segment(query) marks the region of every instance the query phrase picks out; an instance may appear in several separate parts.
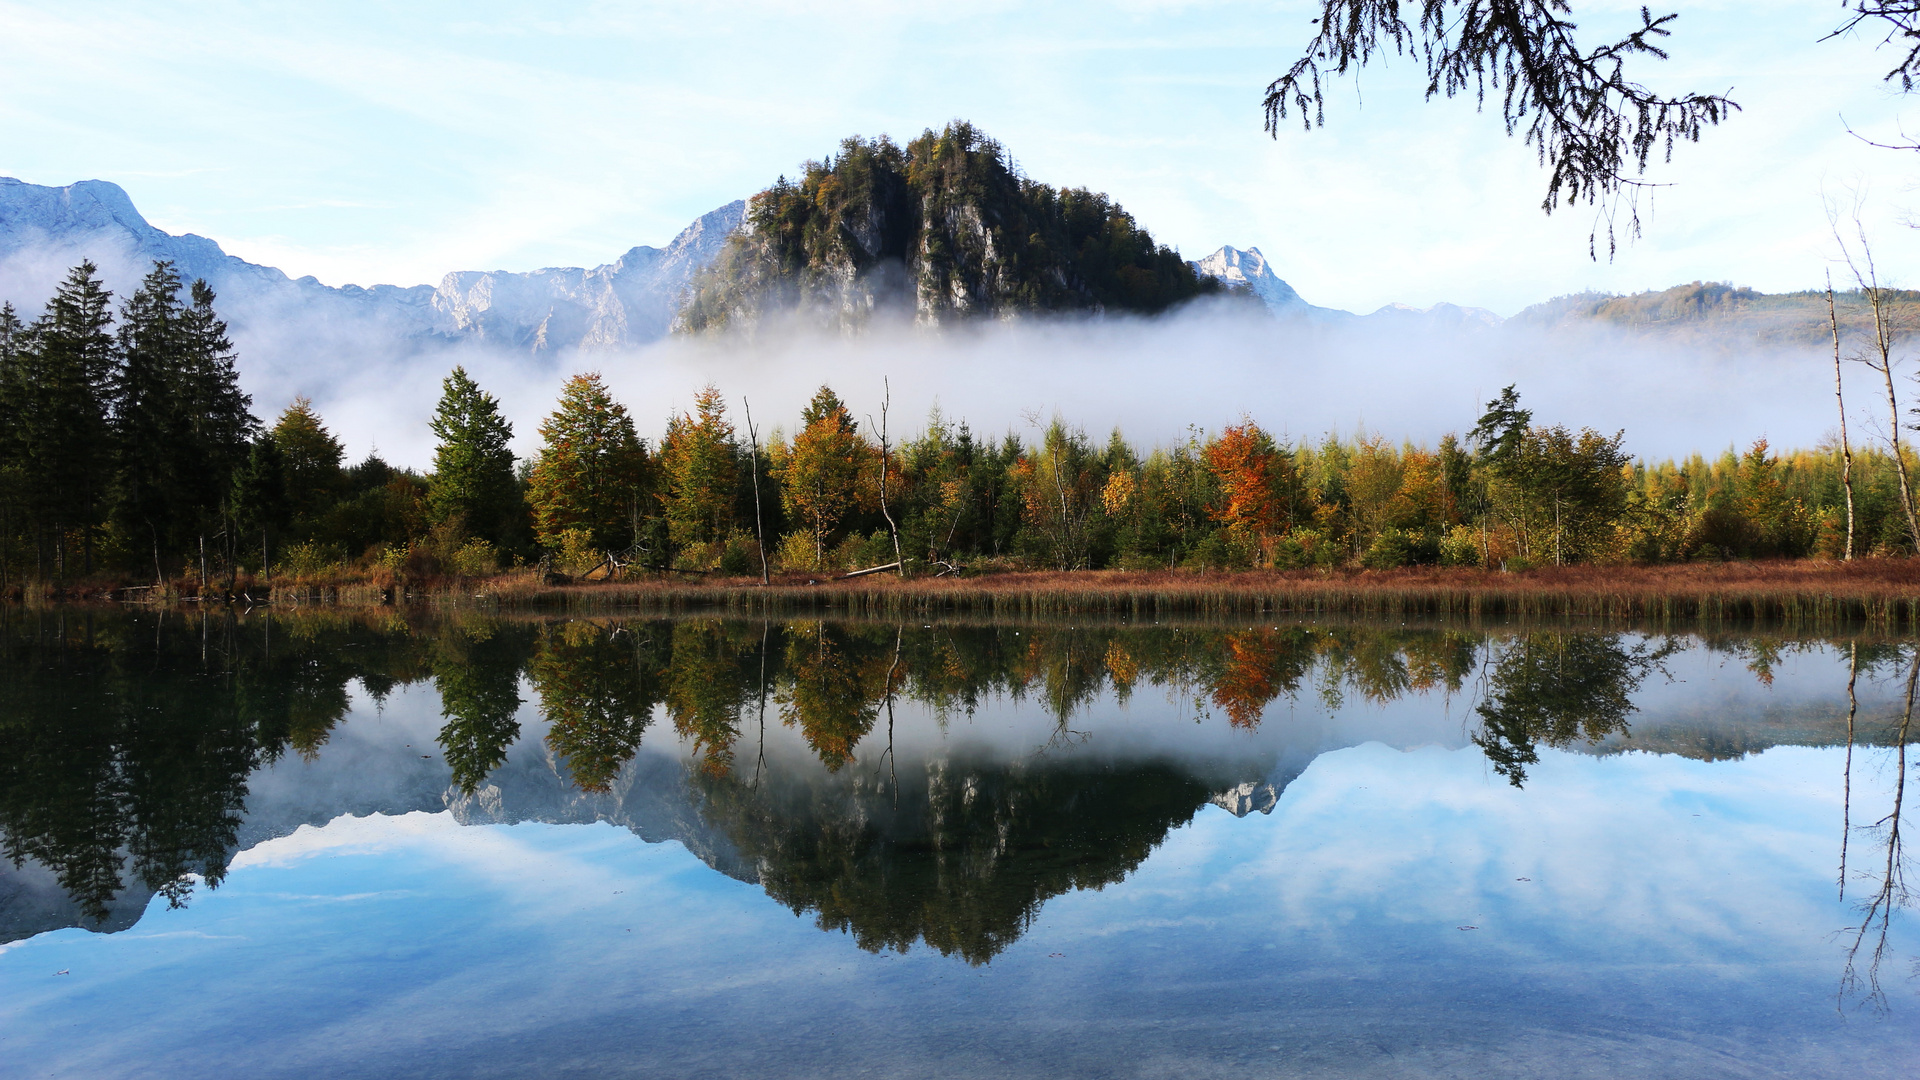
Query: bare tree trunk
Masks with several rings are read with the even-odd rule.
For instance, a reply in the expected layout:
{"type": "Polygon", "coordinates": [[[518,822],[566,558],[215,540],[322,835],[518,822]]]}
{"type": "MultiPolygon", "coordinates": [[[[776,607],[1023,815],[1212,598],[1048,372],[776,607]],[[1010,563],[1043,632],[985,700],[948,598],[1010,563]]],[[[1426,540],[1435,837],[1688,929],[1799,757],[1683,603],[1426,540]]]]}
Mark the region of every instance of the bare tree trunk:
{"type": "Polygon", "coordinates": [[[1898,479],[1902,506],[1909,528],[1909,543],[1920,546],[1920,516],[1917,516],[1911,482],[1902,451],[1899,435],[1900,424],[1895,387],[1891,374],[1893,342],[1891,328],[1887,326],[1883,299],[1876,284],[1869,292],[1874,316],[1877,362],[1874,366],[1882,373],[1889,407],[1890,427],[1889,440],[1898,479]]]}
{"type": "MultiPolygon", "coordinates": [[[[1873,319],[1873,352],[1860,357],[1862,361],[1882,374],[1889,410],[1890,430],[1888,435],[1899,486],[1902,507],[1909,529],[1909,542],[1920,547],[1920,516],[1916,512],[1911,480],[1901,448],[1899,433],[1901,427],[1896,393],[1891,371],[1897,334],[1882,291],[1877,282],[1877,271],[1864,229],[1855,218],[1861,252],[1860,260],[1856,261],[1850,248],[1841,240],[1842,252],[1858,286],[1869,301],[1873,319]]],[[[1840,235],[1836,224],[1835,235],[1838,240],[1840,235]]]]}
{"type": "Polygon", "coordinates": [[[1851,782],[1851,766],[1855,743],[1855,729],[1857,713],[1856,685],[1858,665],[1858,640],[1850,643],[1849,673],[1847,692],[1849,707],[1847,719],[1847,738],[1843,776],[1843,825],[1838,880],[1840,900],[1845,900],[1846,867],[1850,836],[1851,782]]]}
{"type": "Polygon", "coordinates": [[[1855,514],[1852,478],[1852,457],[1848,435],[1843,395],[1841,342],[1830,272],[1826,283],[1836,380],[1836,395],[1842,456],[1842,479],[1846,509],[1846,546],[1843,561],[1851,561],[1855,548],[1855,514]]]}
{"type": "Polygon", "coordinates": [[[891,514],[888,501],[887,475],[890,455],[890,446],[887,429],[887,418],[890,407],[890,384],[883,378],[884,393],[879,429],[881,455],[879,493],[882,512],[888,526],[892,546],[896,556],[895,563],[898,576],[905,577],[905,571],[897,526],[891,514]]]}
{"type": "Polygon", "coordinates": [[[743,395],[743,405],[749,430],[750,457],[754,495],[757,546],[761,564],[763,586],[770,583],[767,559],[765,551],[761,504],[760,481],[757,459],[757,433],[751,418],[750,404],[743,395]]]}

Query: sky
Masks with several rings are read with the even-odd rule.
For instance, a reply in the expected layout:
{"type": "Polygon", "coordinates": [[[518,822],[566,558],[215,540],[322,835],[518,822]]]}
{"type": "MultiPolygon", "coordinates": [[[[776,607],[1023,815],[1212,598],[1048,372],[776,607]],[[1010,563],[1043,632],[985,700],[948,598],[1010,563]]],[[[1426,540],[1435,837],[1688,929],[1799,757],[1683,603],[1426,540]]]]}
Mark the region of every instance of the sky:
{"type": "MultiPolygon", "coordinates": [[[[1896,55],[1869,36],[1821,42],[1841,8],[1798,0],[1680,0],[1669,62],[1640,63],[1630,74],[1660,91],[1731,91],[1744,110],[1649,174],[1658,183],[1645,236],[1610,260],[1587,257],[1592,210],[1539,211],[1547,180],[1532,151],[1469,101],[1422,102],[1420,72],[1405,60],[1333,86],[1325,130],[1263,132],[1261,94],[1309,40],[1315,3],[1184,2],[923,4],[873,0],[707,5],[662,2],[329,4],[0,2],[0,174],[51,186],[98,178],[120,183],[156,226],[213,237],[234,254],[331,284],[432,283],[451,270],[599,264],[638,244],[662,245],[697,215],[759,189],[853,135],[906,137],[960,117],[1003,141],[1030,177],[1109,192],[1159,238],[1195,259],[1223,244],[1259,247],[1309,302],[1359,311],[1447,301],[1511,314],[1529,303],[1588,288],[1627,291],[1718,279],[1772,291],[1816,286],[1834,254],[1826,203],[1864,194],[1863,217],[1892,282],[1920,256],[1920,236],[1905,224],[1916,203],[1914,156],[1864,145],[1845,126],[1885,142],[1920,127],[1920,103],[1879,80],[1896,55]]],[[[1575,11],[1594,42],[1632,16],[1638,4],[1576,0],[1575,11]]]]}

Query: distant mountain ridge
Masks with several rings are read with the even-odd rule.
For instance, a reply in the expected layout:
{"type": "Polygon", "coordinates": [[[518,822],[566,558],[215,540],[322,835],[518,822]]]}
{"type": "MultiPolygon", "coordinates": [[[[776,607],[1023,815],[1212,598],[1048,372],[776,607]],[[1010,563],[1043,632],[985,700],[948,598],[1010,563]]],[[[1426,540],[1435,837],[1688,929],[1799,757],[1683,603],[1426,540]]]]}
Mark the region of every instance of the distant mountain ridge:
{"type": "MultiPolygon", "coordinates": [[[[90,257],[119,289],[127,288],[157,259],[172,260],[187,280],[202,276],[211,283],[246,355],[289,370],[328,357],[405,356],[424,345],[481,342],[531,354],[640,346],[667,336],[703,272],[714,265],[747,218],[748,201],[738,199],[696,219],[663,247],[637,246],[600,266],[451,272],[435,285],[329,286],[229,255],[212,239],[192,234],[174,235],[150,225],[119,185],[94,179],[54,188],[0,176],[0,297],[30,310],[68,266],[90,257]]],[[[1545,300],[1505,320],[1490,311],[1441,303],[1423,311],[1391,303],[1365,316],[1311,304],[1277,274],[1260,248],[1225,246],[1187,265],[1196,276],[1257,297],[1275,316],[1326,325],[1476,331],[1501,327],[1552,329],[1584,327],[1696,340],[1729,339],[1814,344],[1828,336],[1824,292],[1768,294],[1727,284],[1698,282],[1630,295],[1591,292],[1545,300]]],[[[945,305],[965,307],[974,291],[1012,288],[991,264],[981,263],[958,291],[949,277],[945,305]]],[[[871,304],[875,297],[854,287],[850,266],[825,275],[851,304],[871,304]]],[[[991,249],[991,236],[973,231],[969,208],[954,205],[942,211],[991,249]]],[[[1863,318],[1857,294],[1841,294],[1843,326],[1857,326],[1863,318]]],[[[1920,314],[1920,293],[1902,292],[1893,297],[1903,315],[1920,314]]]]}
{"type": "Polygon", "coordinates": [[[446,275],[439,286],[325,286],[310,276],[292,280],[282,271],[228,255],[216,241],[193,234],[174,236],[149,224],[119,185],[95,180],[52,188],[0,176],[0,288],[13,295],[42,290],[67,267],[89,257],[112,279],[138,277],[157,259],[172,260],[184,279],[205,278],[221,296],[221,309],[238,331],[263,330],[276,321],[325,336],[328,326],[348,319],[400,339],[480,340],[535,352],[644,344],[665,335],[693,272],[710,262],[743,215],[745,201],[735,201],[698,218],[663,248],[636,245],[613,262],[590,268],[548,268],[530,272],[458,271],[446,275]]]}

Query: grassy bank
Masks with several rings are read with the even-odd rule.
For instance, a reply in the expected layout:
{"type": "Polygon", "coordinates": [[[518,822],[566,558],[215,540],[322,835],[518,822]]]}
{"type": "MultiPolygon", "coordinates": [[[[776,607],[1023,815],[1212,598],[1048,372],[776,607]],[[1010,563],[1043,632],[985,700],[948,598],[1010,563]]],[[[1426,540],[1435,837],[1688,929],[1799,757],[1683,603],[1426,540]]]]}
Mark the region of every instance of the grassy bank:
{"type": "Polygon", "coordinates": [[[1463,568],[1421,568],[1347,572],[1035,571],[902,580],[886,574],[839,580],[788,574],[763,587],[757,579],[663,575],[623,581],[553,584],[530,570],[481,579],[393,580],[386,576],[217,583],[202,593],[191,580],[157,588],[102,580],[16,593],[13,599],[33,601],[360,607],[415,604],[577,614],[722,613],[747,616],[825,614],[852,617],[958,616],[996,618],[1233,616],[1248,615],[1399,617],[1580,617],[1642,621],[1758,621],[1804,623],[1864,623],[1903,632],[1920,626],[1920,559],[1863,559],[1849,563],[1807,560],[1672,565],[1544,568],[1515,573],[1463,568]]]}
{"type": "Polygon", "coordinates": [[[1920,560],[1860,560],[1854,562],[1792,561],[1637,567],[1566,567],[1510,573],[1453,567],[1336,573],[1129,571],[1033,572],[905,580],[877,575],[844,581],[787,577],[764,587],[756,580],[651,580],[554,586],[530,575],[494,579],[477,592],[501,606],[577,612],[660,612],[721,611],[741,615],[829,613],[857,616],[936,615],[1033,616],[1092,615],[1136,617],[1256,614],[1398,616],[1576,616],[1646,620],[1858,621],[1905,628],[1920,622],[1920,560]]]}

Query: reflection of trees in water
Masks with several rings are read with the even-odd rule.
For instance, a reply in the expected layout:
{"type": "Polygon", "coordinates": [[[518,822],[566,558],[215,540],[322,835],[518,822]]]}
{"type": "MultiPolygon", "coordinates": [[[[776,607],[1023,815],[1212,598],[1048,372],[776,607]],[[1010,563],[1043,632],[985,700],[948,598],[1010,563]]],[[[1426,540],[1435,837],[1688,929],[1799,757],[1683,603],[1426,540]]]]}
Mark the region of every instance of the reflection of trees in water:
{"type": "Polygon", "coordinates": [[[453,784],[463,793],[471,794],[506,760],[508,748],[521,732],[516,716],[521,701],[517,682],[529,647],[527,628],[479,620],[468,620],[450,625],[433,639],[432,675],[446,721],[437,738],[452,773],[453,784]]]}
{"type": "MultiPolygon", "coordinates": [[[[1847,863],[1851,837],[1856,831],[1867,837],[1877,849],[1866,870],[1856,872],[1856,877],[1870,885],[1864,898],[1854,904],[1861,920],[1852,931],[1840,982],[1839,1003],[1856,997],[1864,1008],[1883,1015],[1889,1010],[1881,972],[1889,956],[1889,938],[1895,911],[1912,905],[1912,893],[1908,885],[1902,830],[1903,803],[1909,741],[1913,738],[1913,715],[1920,682],[1920,648],[1908,649],[1902,706],[1891,753],[1894,778],[1888,813],[1864,825],[1853,824],[1852,776],[1857,707],[1855,684],[1860,673],[1899,667],[1900,649],[1883,646],[1866,654],[1857,644],[1850,652],[1848,731],[1840,870],[1840,896],[1845,900],[1848,877],[1847,863]],[[1861,964],[1863,950],[1866,954],[1864,971],[1861,964]]],[[[1916,961],[1914,975],[1920,978],[1920,961],[1916,961]]]]}
{"type": "MultiPolygon", "coordinates": [[[[474,791],[518,739],[523,673],[549,726],[547,744],[582,789],[603,790],[638,749],[658,706],[696,755],[709,812],[763,864],[782,900],[882,945],[921,939],[969,958],[990,955],[1047,896],[1118,878],[1209,794],[1190,779],[1152,767],[1078,773],[1071,753],[1016,769],[930,771],[860,748],[889,736],[893,700],[918,701],[944,718],[998,697],[1030,701],[1066,725],[1105,699],[1158,687],[1241,728],[1255,728],[1275,702],[1310,688],[1335,707],[1349,694],[1375,703],[1418,692],[1456,693],[1486,663],[1476,742],[1516,785],[1547,746],[1625,732],[1635,690],[1672,647],[1637,644],[1623,635],[1544,630],[1502,634],[1361,625],[1265,627],[864,625],[807,620],[783,624],[704,619],[547,622],[314,612],[277,616],[0,612],[0,825],[9,857],[41,861],[96,920],[128,881],[183,901],[193,873],[218,882],[235,839],[250,772],[288,752],[316,754],[347,709],[352,681],[380,698],[402,684],[432,679],[446,720],[438,736],[457,789],[474,791]],[[825,767],[814,780],[773,783],[760,755],[736,753],[743,729],[763,720],[769,698],[825,767]]],[[[1856,968],[1870,996],[1880,967],[1872,943],[1907,897],[1897,813],[1847,833],[1877,846],[1849,866],[1870,876],[1856,968]]],[[[1708,639],[1767,682],[1782,656],[1807,644],[1758,636],[1708,639]]],[[[1857,644],[1861,673],[1910,676],[1910,646],[1857,644]]],[[[1861,741],[1897,747],[1908,739],[1869,717],[1861,741]]]]}
{"type": "Polygon", "coordinates": [[[760,627],[735,621],[701,619],[676,622],[671,629],[671,653],[666,678],[665,702],[678,734],[692,742],[706,772],[723,773],[732,766],[734,745],[740,735],[740,716],[747,693],[758,689],[745,683],[748,675],[763,666],[758,655],[766,636],[760,627]]]}
{"type": "Polygon", "coordinates": [[[38,612],[0,609],[0,771],[0,825],[6,855],[17,867],[30,857],[48,868],[87,918],[101,921],[122,887],[144,887],[180,906],[190,894],[193,874],[214,885],[223,878],[244,808],[248,776],[289,748],[311,754],[347,709],[346,683],[359,676],[418,677],[413,650],[347,620],[238,619],[222,614],[38,612]]]}
{"type": "Polygon", "coordinates": [[[1676,647],[1670,644],[1654,649],[1645,642],[1628,645],[1616,634],[1557,632],[1537,632],[1519,635],[1497,651],[1491,665],[1485,700],[1475,708],[1484,728],[1472,738],[1500,773],[1516,787],[1524,785],[1527,767],[1538,762],[1538,743],[1562,747],[1579,740],[1596,742],[1612,734],[1627,734],[1627,718],[1635,711],[1630,697],[1646,676],[1676,647]]]}
{"type": "Polygon", "coordinates": [[[874,727],[886,689],[893,656],[890,646],[895,633],[893,627],[855,626],[814,621],[789,624],[786,628],[785,667],[779,699],[783,721],[799,727],[806,742],[829,771],[837,771],[854,760],[854,747],[874,727]]]}
{"type": "Polygon", "coordinates": [[[771,896],[797,913],[814,913],[821,928],[846,931],[863,949],[906,951],[916,940],[979,965],[1015,942],[1049,898],[1077,889],[1099,888],[1122,881],[1176,827],[1189,820],[1214,790],[1177,767],[1156,763],[1108,767],[971,766],[940,762],[899,770],[896,783],[860,768],[809,777],[773,775],[757,786],[733,775],[701,774],[702,812],[759,871],[760,883],[771,896]]]}
{"type": "Polygon", "coordinates": [[[621,767],[636,753],[662,693],[662,648],[650,626],[637,630],[585,621],[543,624],[527,671],[549,726],[546,742],[551,750],[566,761],[574,783],[586,792],[604,792],[621,767]]]}

